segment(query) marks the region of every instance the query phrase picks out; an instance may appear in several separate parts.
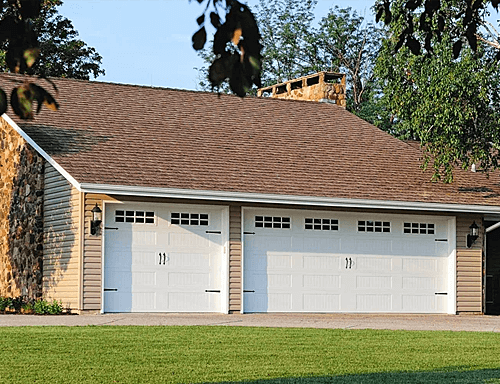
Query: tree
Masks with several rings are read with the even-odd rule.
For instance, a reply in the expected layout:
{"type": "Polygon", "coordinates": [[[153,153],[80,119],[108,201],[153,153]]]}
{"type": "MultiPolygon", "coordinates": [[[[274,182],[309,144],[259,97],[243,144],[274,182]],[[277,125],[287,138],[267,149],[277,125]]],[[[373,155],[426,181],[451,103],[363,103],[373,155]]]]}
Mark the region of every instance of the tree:
{"type": "MultiPolygon", "coordinates": [[[[73,27],[71,21],[57,14],[56,6],[63,4],[61,0],[10,0],[0,2],[0,71],[34,75],[44,78],[51,76],[70,77],[88,80],[91,73],[95,77],[104,72],[100,67],[101,61],[101,56],[97,54],[93,48],[88,48],[84,42],[76,38],[78,34],[73,27]]],[[[10,97],[10,103],[16,115],[24,119],[32,119],[35,111],[34,102],[38,104],[36,109],[38,113],[44,104],[52,109],[58,109],[58,104],[54,97],[44,88],[34,81],[25,78],[22,84],[13,88],[10,97]]],[[[0,115],[6,111],[8,102],[7,94],[0,88],[0,115]]]]}
{"type": "Polygon", "coordinates": [[[499,0],[377,0],[375,5],[377,22],[382,19],[386,25],[397,25],[401,26],[397,36],[397,42],[394,47],[396,52],[404,45],[415,54],[420,54],[423,47],[428,57],[433,54],[433,40],[441,41],[442,35],[446,35],[453,47],[454,58],[458,58],[466,40],[473,52],[477,52],[477,35],[480,27],[489,13],[488,7],[490,5],[498,11],[499,0]]]}
{"type": "MultiPolygon", "coordinates": [[[[456,59],[457,50],[452,34],[442,33],[440,39],[435,38],[431,41],[433,54],[428,56],[413,54],[411,47],[403,46],[394,54],[399,42],[400,31],[406,26],[393,22],[389,31],[389,37],[385,40],[376,68],[377,75],[381,79],[384,105],[394,117],[392,129],[401,138],[419,140],[426,153],[423,167],[432,166],[434,170],[434,178],[449,182],[453,181],[453,169],[458,166],[466,169],[474,165],[477,170],[487,172],[498,167],[498,151],[500,143],[500,81],[499,62],[495,50],[485,44],[477,43],[476,52],[470,47],[462,47],[456,59]]],[[[416,35],[420,42],[426,38],[425,34],[416,35]]]]}
{"type": "MultiPolygon", "coordinates": [[[[348,109],[366,120],[379,125],[384,125],[385,119],[378,101],[380,94],[374,76],[373,68],[381,42],[381,31],[350,8],[342,9],[336,6],[320,21],[318,29],[313,26],[316,0],[305,1],[293,0],[262,0],[256,8],[256,18],[262,38],[263,50],[262,72],[261,76],[263,85],[267,86],[323,70],[347,73],[347,101],[348,109]]],[[[200,87],[205,90],[212,90],[211,86],[205,79],[209,70],[205,67],[200,69],[200,87]]],[[[199,53],[208,65],[213,59],[213,55],[206,49],[199,53]]],[[[229,92],[229,89],[222,86],[222,91],[229,92]]]]}
{"type": "MultiPolygon", "coordinates": [[[[56,7],[62,5],[62,0],[44,0],[41,5],[40,15],[35,19],[33,28],[38,37],[38,45],[40,52],[38,60],[25,72],[30,75],[40,75],[54,77],[66,77],[87,80],[89,80],[91,75],[96,78],[105,72],[101,67],[102,58],[94,49],[78,38],[78,33],[74,28],[70,20],[59,15],[56,7]]],[[[0,69],[4,71],[9,71],[4,61],[0,65],[0,69]]]]}
{"type": "MultiPolygon", "coordinates": [[[[260,34],[254,16],[248,7],[235,0],[206,0],[205,10],[197,20],[200,29],[192,36],[193,48],[198,51],[203,50],[207,39],[205,24],[206,15],[209,14],[210,22],[216,30],[212,44],[213,60],[208,71],[208,78],[213,88],[218,88],[224,81],[228,80],[231,91],[243,98],[253,85],[261,87],[261,53],[260,34]],[[225,17],[223,22],[220,16],[220,12],[225,17]],[[211,4],[214,9],[209,13],[211,4]]],[[[202,4],[205,0],[196,0],[202,4]]]]}

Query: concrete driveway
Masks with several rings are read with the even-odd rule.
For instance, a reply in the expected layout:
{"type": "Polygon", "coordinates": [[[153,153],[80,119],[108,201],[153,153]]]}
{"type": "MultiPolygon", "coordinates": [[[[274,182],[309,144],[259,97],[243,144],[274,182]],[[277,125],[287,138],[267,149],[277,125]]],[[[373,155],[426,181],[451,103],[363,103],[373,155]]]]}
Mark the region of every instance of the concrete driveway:
{"type": "Polygon", "coordinates": [[[364,314],[231,314],[233,315],[192,313],[186,314],[172,313],[168,314],[134,313],[130,314],[63,315],[54,316],[14,315],[8,314],[0,315],[0,326],[75,326],[98,325],[126,325],[167,326],[181,325],[186,326],[206,325],[211,326],[239,326],[316,328],[367,329],[414,330],[438,330],[500,332],[500,316],[462,315],[408,315],[364,314]]]}

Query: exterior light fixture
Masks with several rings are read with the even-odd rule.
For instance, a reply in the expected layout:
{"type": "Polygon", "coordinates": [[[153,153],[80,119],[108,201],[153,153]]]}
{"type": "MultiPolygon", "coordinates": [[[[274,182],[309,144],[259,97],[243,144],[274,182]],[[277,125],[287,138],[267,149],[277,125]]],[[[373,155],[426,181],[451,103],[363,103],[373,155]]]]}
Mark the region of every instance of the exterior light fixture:
{"type": "Polygon", "coordinates": [[[474,221],[469,228],[470,229],[470,233],[471,234],[467,235],[467,247],[470,248],[471,248],[474,243],[479,236],[479,229],[478,225],[474,221]]]}
{"type": "Polygon", "coordinates": [[[91,210],[92,214],[92,219],[90,223],[90,229],[91,235],[95,235],[93,236],[99,235],[100,230],[100,226],[102,222],[102,211],[96,203],[95,207],[91,210]]]}

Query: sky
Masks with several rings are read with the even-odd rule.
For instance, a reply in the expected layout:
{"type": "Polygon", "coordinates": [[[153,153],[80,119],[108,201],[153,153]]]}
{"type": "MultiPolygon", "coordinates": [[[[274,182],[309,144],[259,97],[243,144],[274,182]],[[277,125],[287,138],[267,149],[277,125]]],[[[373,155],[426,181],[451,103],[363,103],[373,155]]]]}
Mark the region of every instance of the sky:
{"type": "MultiPolygon", "coordinates": [[[[195,68],[203,67],[203,62],[192,47],[191,36],[199,29],[195,19],[203,13],[204,7],[194,0],[65,0],[59,9],[59,13],[73,22],[74,27],[79,33],[79,38],[95,49],[103,57],[102,66],[106,73],[96,80],[109,82],[197,90],[198,72],[195,68]]],[[[370,9],[375,0],[351,0],[347,2],[339,0],[319,0],[315,13],[317,20],[326,15],[329,9],[335,5],[354,8],[369,21],[375,21],[370,9]]],[[[251,0],[247,2],[251,10],[254,5],[258,4],[258,0],[251,0]]]]}

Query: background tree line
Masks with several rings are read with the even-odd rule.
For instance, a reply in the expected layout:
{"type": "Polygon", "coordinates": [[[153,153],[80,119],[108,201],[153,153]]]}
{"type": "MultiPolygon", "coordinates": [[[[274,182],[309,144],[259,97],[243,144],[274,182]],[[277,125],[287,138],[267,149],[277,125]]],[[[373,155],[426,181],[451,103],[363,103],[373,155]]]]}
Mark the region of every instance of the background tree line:
{"type": "MultiPolygon", "coordinates": [[[[391,19],[387,25],[371,23],[350,8],[333,7],[315,26],[313,17],[317,0],[262,0],[254,9],[262,40],[262,85],[267,86],[324,70],[347,73],[347,110],[399,138],[420,141],[425,154],[422,168],[433,167],[435,178],[451,183],[455,167],[470,168],[473,164],[476,170],[486,172],[498,168],[498,151],[500,143],[500,84],[498,35],[482,14],[474,34],[474,46],[470,45],[468,35],[458,36],[460,29],[450,25],[461,6],[460,1],[442,2],[435,20],[429,16],[428,8],[418,6],[417,1],[409,5],[415,9],[410,13],[407,0],[393,0],[390,5],[391,19]],[[429,34],[430,30],[437,30],[439,34],[429,34]],[[408,16],[413,27],[409,29],[408,16]]],[[[200,88],[206,90],[214,89],[207,79],[208,68],[201,68],[200,73],[200,88]]],[[[213,53],[207,48],[200,52],[207,64],[213,61],[213,53]]],[[[222,86],[218,91],[229,92],[231,88],[222,86]]],[[[384,6],[379,16],[384,16],[384,6]]]]}

